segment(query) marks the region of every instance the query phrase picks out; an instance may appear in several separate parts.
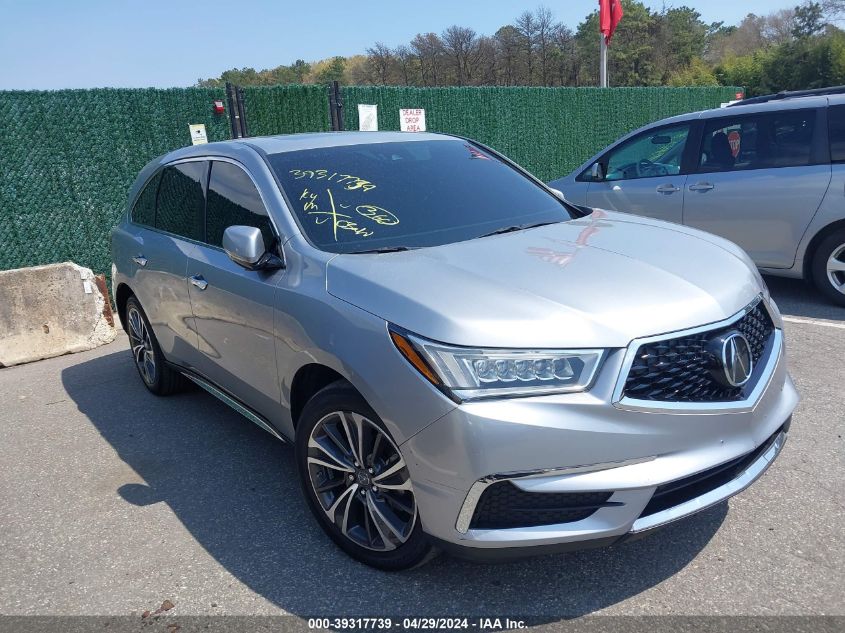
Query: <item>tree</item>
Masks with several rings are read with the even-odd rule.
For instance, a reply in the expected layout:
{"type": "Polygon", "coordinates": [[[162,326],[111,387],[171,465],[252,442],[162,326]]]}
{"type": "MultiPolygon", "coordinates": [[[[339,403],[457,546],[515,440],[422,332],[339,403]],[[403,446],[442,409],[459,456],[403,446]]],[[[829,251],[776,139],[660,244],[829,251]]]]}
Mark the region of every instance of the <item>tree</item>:
{"type": "Polygon", "coordinates": [[[499,60],[500,83],[507,86],[513,85],[517,83],[519,58],[522,44],[520,32],[512,25],[507,25],[500,28],[494,36],[495,43],[499,60]]]}
{"type": "Polygon", "coordinates": [[[417,57],[419,61],[422,80],[423,85],[432,86],[441,85],[442,71],[442,59],[444,51],[443,43],[436,34],[430,32],[425,34],[419,34],[414,37],[411,43],[411,50],[417,57]]]}
{"type": "Polygon", "coordinates": [[[443,49],[451,61],[452,67],[457,85],[462,86],[471,81],[478,57],[478,38],[476,32],[470,28],[453,25],[445,30],[442,35],[443,49]]]}
{"type": "Polygon", "coordinates": [[[344,72],[343,83],[349,85],[362,85],[372,83],[372,75],[368,57],[365,55],[354,55],[346,59],[344,72]]]}
{"type": "Polygon", "coordinates": [[[533,85],[534,75],[534,65],[535,57],[534,52],[535,40],[537,32],[537,26],[534,15],[531,11],[525,11],[517,18],[514,26],[521,35],[522,47],[525,53],[527,68],[527,75],[523,83],[526,85],[533,85]]]}
{"type": "Polygon", "coordinates": [[[394,61],[393,54],[390,48],[380,42],[376,42],[374,46],[366,49],[368,60],[374,76],[374,82],[383,85],[388,85],[394,61]]]}
{"type": "Polygon", "coordinates": [[[342,81],[344,76],[345,66],[345,58],[341,56],[335,56],[335,57],[319,62],[314,66],[315,80],[318,83],[330,83],[334,81],[342,81]]]}
{"type": "Polygon", "coordinates": [[[845,13],[845,0],[821,0],[820,4],[821,4],[825,19],[829,23],[840,21],[845,13]]]}
{"type": "Polygon", "coordinates": [[[722,28],[720,32],[712,34],[707,46],[707,60],[717,65],[724,59],[753,54],[755,51],[782,44],[791,40],[795,13],[794,9],[784,9],[765,16],[758,16],[752,13],[747,15],[737,27],[722,28]]]}
{"type": "Polygon", "coordinates": [[[414,55],[409,47],[405,45],[399,45],[394,52],[394,57],[398,63],[404,85],[417,85],[416,77],[417,71],[414,55]]]}
{"type": "Polygon", "coordinates": [[[816,2],[808,2],[794,8],[794,23],[792,27],[792,34],[795,38],[799,39],[813,36],[824,28],[825,25],[822,6],[816,2]]]}
{"type": "Polygon", "coordinates": [[[478,38],[477,55],[476,83],[480,85],[496,85],[498,82],[498,71],[497,48],[494,38],[486,36],[482,36],[478,38]]]}
{"type": "Polygon", "coordinates": [[[554,20],[552,12],[546,7],[541,5],[536,11],[534,15],[534,23],[536,27],[536,33],[535,37],[540,77],[540,84],[545,86],[550,84],[550,66],[556,32],[561,27],[554,20]]]}
{"type": "Polygon", "coordinates": [[[293,74],[296,78],[296,83],[304,83],[304,79],[311,71],[311,66],[302,59],[297,59],[291,67],[290,67],[293,74]]]}
{"type": "Polygon", "coordinates": [[[696,58],[700,58],[704,53],[707,35],[707,26],[701,19],[701,15],[695,10],[685,6],[666,10],[660,17],[666,28],[667,34],[667,49],[673,66],[687,66],[696,58]]]}
{"type": "Polygon", "coordinates": [[[579,62],[575,36],[571,30],[561,24],[555,35],[556,44],[554,54],[554,60],[557,71],[559,85],[563,86],[570,85],[576,85],[579,62]]]}
{"type": "Polygon", "coordinates": [[[678,87],[689,86],[714,86],[720,84],[715,74],[702,58],[698,57],[694,57],[687,66],[681,69],[671,75],[668,81],[669,85],[678,87]]]}

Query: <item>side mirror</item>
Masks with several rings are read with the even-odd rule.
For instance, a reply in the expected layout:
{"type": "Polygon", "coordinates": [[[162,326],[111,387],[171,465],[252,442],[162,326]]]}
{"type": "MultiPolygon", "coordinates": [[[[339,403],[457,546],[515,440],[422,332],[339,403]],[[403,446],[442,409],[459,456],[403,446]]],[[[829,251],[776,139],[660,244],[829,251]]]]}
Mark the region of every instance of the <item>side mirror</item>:
{"type": "Polygon", "coordinates": [[[604,179],[604,170],[600,162],[594,162],[591,168],[591,176],[594,181],[600,181],[604,179]]]}
{"type": "Polygon", "coordinates": [[[566,200],[565,196],[562,191],[559,190],[552,187],[549,187],[550,191],[559,199],[564,202],[566,202],[566,200]]]}
{"type": "Polygon", "coordinates": [[[225,229],[222,242],[223,248],[229,258],[237,264],[249,270],[280,268],[284,266],[280,258],[265,249],[264,240],[260,229],[248,226],[234,225],[225,229]]]}

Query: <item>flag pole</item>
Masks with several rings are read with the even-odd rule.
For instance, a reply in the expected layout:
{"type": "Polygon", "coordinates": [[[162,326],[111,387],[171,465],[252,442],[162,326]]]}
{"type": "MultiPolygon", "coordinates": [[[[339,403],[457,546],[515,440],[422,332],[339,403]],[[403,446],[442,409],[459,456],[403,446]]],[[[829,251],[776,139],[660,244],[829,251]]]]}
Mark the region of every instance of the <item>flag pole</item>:
{"type": "Polygon", "coordinates": [[[607,62],[607,42],[604,34],[600,32],[600,87],[604,88],[608,87],[607,62]]]}

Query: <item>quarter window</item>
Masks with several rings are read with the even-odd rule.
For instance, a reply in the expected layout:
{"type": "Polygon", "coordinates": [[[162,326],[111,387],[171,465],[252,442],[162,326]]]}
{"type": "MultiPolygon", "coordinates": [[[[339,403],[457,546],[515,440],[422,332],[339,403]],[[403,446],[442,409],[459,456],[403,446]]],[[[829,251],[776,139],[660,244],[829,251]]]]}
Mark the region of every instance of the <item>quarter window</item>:
{"type": "Polygon", "coordinates": [[[812,161],[812,152],[816,115],[815,110],[794,110],[774,113],[716,119],[706,122],[698,171],[710,172],[748,170],[810,165],[812,161]]]}
{"type": "Polygon", "coordinates": [[[213,160],[209,182],[206,220],[207,242],[214,246],[222,246],[223,233],[228,226],[241,225],[259,228],[263,235],[266,250],[271,247],[274,237],[268,213],[252,180],[243,169],[230,163],[213,160]]]}
{"type": "Polygon", "coordinates": [[[193,240],[202,241],[204,234],[203,212],[204,208],[204,183],[207,171],[207,163],[203,161],[181,163],[163,169],[159,191],[155,222],[156,228],[193,240]]]}
{"type": "Polygon", "coordinates": [[[829,136],[831,159],[834,162],[845,162],[845,105],[837,105],[829,107],[828,112],[829,136]]]}
{"type": "Polygon", "coordinates": [[[690,128],[688,123],[649,131],[630,140],[610,152],[607,161],[605,180],[609,181],[678,175],[680,171],[682,157],[690,128]]]}
{"type": "Polygon", "coordinates": [[[138,224],[153,227],[155,223],[156,198],[161,177],[161,172],[157,172],[147,183],[141,193],[138,197],[132,210],[132,221],[138,224]]]}

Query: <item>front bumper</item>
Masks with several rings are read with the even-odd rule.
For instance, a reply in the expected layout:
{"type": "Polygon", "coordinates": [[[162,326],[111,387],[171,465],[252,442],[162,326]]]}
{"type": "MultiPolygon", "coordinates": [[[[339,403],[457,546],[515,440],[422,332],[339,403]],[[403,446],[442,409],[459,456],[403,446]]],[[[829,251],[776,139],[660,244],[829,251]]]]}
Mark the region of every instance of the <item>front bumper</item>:
{"type": "Polygon", "coordinates": [[[608,544],[645,532],[716,504],[748,487],[765,471],[782,449],[798,395],[786,369],[786,360],[781,346],[765,384],[746,407],[729,410],[637,410],[613,405],[613,392],[625,359],[625,349],[611,354],[591,392],[489,402],[464,403],[403,444],[424,530],[443,548],[471,558],[511,557],[608,544]],[[563,523],[491,529],[472,527],[473,511],[485,487],[498,480],[508,480],[521,491],[557,493],[608,492],[608,502],[585,518],[563,523]],[[654,498],[670,484],[731,464],[742,466],[729,480],[715,479],[653,513],[654,498]]]}

